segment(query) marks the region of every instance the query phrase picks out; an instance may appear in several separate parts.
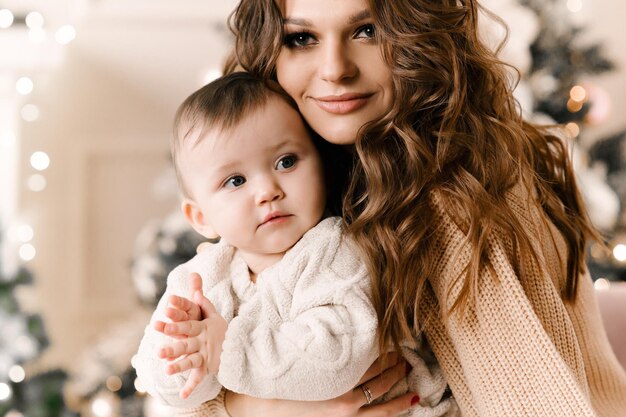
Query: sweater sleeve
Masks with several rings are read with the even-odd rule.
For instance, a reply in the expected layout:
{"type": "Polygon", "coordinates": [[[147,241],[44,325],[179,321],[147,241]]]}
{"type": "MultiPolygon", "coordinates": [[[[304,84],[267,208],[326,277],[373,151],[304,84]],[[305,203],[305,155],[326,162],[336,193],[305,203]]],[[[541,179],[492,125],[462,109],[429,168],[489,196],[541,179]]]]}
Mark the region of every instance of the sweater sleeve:
{"type": "Polygon", "coordinates": [[[214,291],[229,280],[223,280],[218,282],[207,280],[203,271],[185,264],[173,270],[168,276],[166,290],[159,302],[146,328],[136,356],[133,362],[140,382],[148,393],[164,404],[179,408],[190,408],[200,406],[203,402],[216,398],[222,388],[214,375],[208,375],[187,399],[182,399],[179,394],[186,382],[191,371],[187,371],[172,375],[165,373],[169,361],[158,358],[157,353],[158,349],[165,344],[171,343],[174,339],[164,335],[154,329],[154,322],[158,320],[168,322],[165,313],[170,295],[177,295],[188,298],[191,296],[188,284],[188,275],[192,272],[199,272],[203,276],[204,292],[224,317],[228,320],[229,312],[232,308],[232,302],[227,298],[230,293],[227,289],[219,291],[214,291]],[[217,299],[210,294],[221,294],[221,298],[217,299]]]}
{"type": "Polygon", "coordinates": [[[292,267],[281,268],[276,276],[266,276],[257,282],[258,292],[255,300],[250,302],[229,325],[224,344],[218,379],[227,389],[259,398],[278,398],[294,400],[320,400],[334,398],[352,389],[377,356],[377,318],[369,299],[369,281],[365,267],[357,260],[356,252],[341,244],[338,248],[332,244],[322,247],[321,258],[317,259],[315,254],[308,257],[305,263],[300,258],[292,259],[292,267]]]}
{"type": "MultiPolygon", "coordinates": [[[[480,273],[476,298],[463,316],[453,313],[443,321],[433,320],[426,325],[426,334],[441,364],[463,414],[469,416],[493,417],[512,416],[549,416],[596,417],[590,401],[580,348],[569,316],[558,291],[558,281],[544,265],[530,265],[525,281],[521,281],[510,259],[510,247],[504,238],[492,234],[489,238],[486,262],[480,273]]],[[[429,282],[431,287],[430,308],[439,310],[438,315],[442,318],[458,295],[465,276],[465,270],[471,255],[471,249],[465,235],[442,208],[442,202],[437,202],[438,237],[433,247],[441,265],[429,282]]]]}

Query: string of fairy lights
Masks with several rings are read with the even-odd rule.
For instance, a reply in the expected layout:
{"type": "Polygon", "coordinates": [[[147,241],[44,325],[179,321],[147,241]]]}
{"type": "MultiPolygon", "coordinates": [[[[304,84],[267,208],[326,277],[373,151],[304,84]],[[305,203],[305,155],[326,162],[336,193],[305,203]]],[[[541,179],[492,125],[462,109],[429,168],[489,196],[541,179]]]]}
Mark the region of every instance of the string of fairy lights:
{"type": "MultiPolygon", "coordinates": [[[[70,44],[76,38],[76,30],[73,25],[65,24],[54,29],[47,27],[43,14],[37,11],[31,11],[25,14],[14,14],[10,9],[0,9],[0,32],[5,31],[21,32],[25,29],[30,45],[34,48],[40,47],[47,43],[53,42],[61,46],[70,44]]],[[[29,100],[36,87],[35,82],[28,73],[20,74],[14,84],[15,92],[21,99],[16,100],[20,107],[18,114],[23,122],[30,123],[37,121],[41,115],[41,110],[37,104],[29,100]]],[[[35,258],[37,251],[33,243],[35,232],[32,226],[28,224],[9,224],[6,234],[7,243],[20,245],[16,253],[23,262],[29,262],[35,258]]],[[[29,158],[30,167],[32,171],[26,177],[25,186],[31,192],[39,193],[45,190],[47,186],[46,171],[51,163],[49,155],[43,150],[39,150],[32,153],[29,158]]],[[[0,145],[4,150],[18,147],[18,133],[12,130],[10,125],[0,129],[0,145]]],[[[29,72],[23,69],[18,71],[29,72]]],[[[8,219],[10,223],[12,219],[8,219]]]]}
{"type": "MultiPolygon", "coordinates": [[[[0,8],[0,37],[4,33],[13,35],[12,39],[26,40],[28,47],[39,48],[53,42],[60,46],[67,45],[75,39],[77,30],[71,25],[62,25],[51,32],[42,13],[33,10],[25,14],[14,14],[10,9],[0,8]]],[[[17,116],[22,120],[17,122],[31,123],[37,121],[42,114],[38,105],[29,98],[36,88],[36,84],[30,74],[33,70],[21,68],[14,68],[9,72],[18,72],[12,91],[6,88],[1,92],[8,103],[18,105],[17,116]]],[[[33,243],[35,236],[35,230],[30,224],[24,223],[12,224],[13,219],[9,218],[5,238],[7,244],[18,246],[17,253],[22,262],[28,262],[34,259],[37,252],[33,243]]],[[[43,149],[32,153],[29,157],[30,171],[24,184],[30,192],[41,192],[46,189],[47,183],[45,174],[51,163],[49,155],[43,149]]],[[[3,369],[5,375],[0,375],[0,401],[10,400],[13,394],[9,381],[16,384],[23,382],[26,377],[26,370],[19,364],[11,364],[8,369],[3,369]]],[[[16,128],[19,124],[9,122],[0,125],[0,150],[7,155],[19,157],[19,133],[16,128]]],[[[15,348],[23,352],[17,356],[27,360],[36,350],[31,339],[23,335],[12,341],[15,348]]],[[[16,417],[23,417],[20,412],[12,410],[5,416],[16,417]]],[[[4,56],[7,65],[11,57],[4,56]]],[[[2,198],[12,198],[6,195],[2,198]]]]}
{"type": "MultiPolygon", "coordinates": [[[[46,20],[43,13],[32,11],[21,15],[0,7],[0,37],[4,31],[10,31],[14,35],[19,34],[20,38],[34,48],[62,48],[72,42],[78,36],[74,25],[66,24],[52,28],[50,22],[46,20]]],[[[5,126],[0,122],[0,150],[11,150],[19,158],[20,141],[19,124],[37,122],[45,112],[32,97],[37,90],[37,77],[33,68],[15,70],[11,70],[18,73],[10,90],[0,90],[0,100],[2,94],[17,95],[17,99],[11,102],[17,104],[17,124],[5,126]]],[[[44,148],[35,150],[25,158],[28,162],[27,170],[21,169],[21,174],[14,179],[19,182],[19,187],[33,193],[43,193],[48,187],[47,172],[53,163],[48,152],[44,148]]],[[[13,246],[20,261],[27,263],[34,260],[37,255],[36,240],[36,231],[31,222],[24,218],[10,219],[3,241],[13,246]]],[[[78,405],[87,416],[102,417],[111,417],[117,415],[118,400],[116,394],[123,389],[121,375],[110,375],[105,377],[103,389],[89,399],[87,404],[78,405]]],[[[11,400],[13,394],[10,383],[19,384],[27,378],[27,371],[19,364],[13,364],[8,370],[0,368],[0,402],[11,400]]],[[[220,76],[221,72],[215,69],[209,69],[202,79],[207,83],[220,76]]],[[[145,390],[140,381],[136,378],[132,383],[137,396],[145,396],[145,390]]],[[[152,410],[161,410],[161,415],[167,415],[166,407],[150,400],[152,410]]],[[[4,417],[24,417],[18,410],[12,410],[4,417]]],[[[18,346],[21,341],[15,340],[13,345],[18,346]]],[[[0,71],[4,68],[0,62],[0,71]]]]}

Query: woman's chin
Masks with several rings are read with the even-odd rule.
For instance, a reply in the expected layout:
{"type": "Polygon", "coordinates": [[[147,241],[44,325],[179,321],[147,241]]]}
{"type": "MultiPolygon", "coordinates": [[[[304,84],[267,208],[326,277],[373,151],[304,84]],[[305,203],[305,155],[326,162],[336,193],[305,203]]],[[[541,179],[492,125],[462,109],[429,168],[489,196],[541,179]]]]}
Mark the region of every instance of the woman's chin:
{"type": "Polygon", "coordinates": [[[354,128],[350,126],[342,127],[335,129],[329,129],[328,126],[324,126],[318,130],[318,129],[313,128],[322,138],[331,143],[337,145],[354,145],[359,130],[354,128]]]}

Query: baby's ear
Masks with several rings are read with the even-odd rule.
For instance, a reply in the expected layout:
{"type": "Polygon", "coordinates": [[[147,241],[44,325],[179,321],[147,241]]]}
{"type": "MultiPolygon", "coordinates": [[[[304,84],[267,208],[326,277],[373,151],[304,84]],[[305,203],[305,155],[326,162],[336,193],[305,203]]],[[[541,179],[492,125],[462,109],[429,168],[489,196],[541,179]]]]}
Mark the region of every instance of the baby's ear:
{"type": "Polygon", "coordinates": [[[192,227],[200,234],[209,239],[217,239],[219,236],[205,218],[205,217],[200,207],[192,200],[185,198],[181,204],[181,209],[184,215],[192,227]]]}

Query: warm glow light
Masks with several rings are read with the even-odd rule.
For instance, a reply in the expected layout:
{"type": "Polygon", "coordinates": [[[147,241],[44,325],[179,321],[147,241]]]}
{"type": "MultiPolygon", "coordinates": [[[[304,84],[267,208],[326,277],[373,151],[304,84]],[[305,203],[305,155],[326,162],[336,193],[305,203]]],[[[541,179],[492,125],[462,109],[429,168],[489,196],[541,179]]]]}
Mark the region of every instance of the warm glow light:
{"type": "Polygon", "coordinates": [[[46,33],[44,29],[40,28],[34,28],[29,30],[28,34],[29,38],[33,43],[38,44],[42,43],[45,41],[46,37],[46,33]]]}
{"type": "Polygon", "coordinates": [[[46,170],[50,164],[50,158],[45,152],[39,151],[35,152],[31,155],[30,162],[32,167],[37,170],[40,171],[46,170]]]}
{"type": "Polygon", "coordinates": [[[10,368],[10,369],[8,374],[11,381],[15,383],[19,383],[23,381],[25,378],[25,372],[23,368],[19,365],[15,365],[10,368]]]}
{"type": "Polygon", "coordinates": [[[567,3],[567,8],[572,12],[578,12],[582,10],[583,4],[582,0],[568,0],[567,3]]]}
{"type": "Polygon", "coordinates": [[[34,11],[29,13],[28,13],[25,19],[25,22],[29,29],[40,29],[43,27],[44,23],[44,19],[41,13],[34,11]]]}
{"type": "Polygon", "coordinates": [[[16,235],[20,242],[26,243],[32,240],[34,236],[34,231],[32,227],[28,225],[22,225],[17,228],[16,235]]]}
{"type": "Polygon", "coordinates": [[[16,89],[18,93],[22,95],[26,95],[30,94],[33,90],[34,86],[33,82],[30,78],[26,77],[20,77],[16,83],[16,89]]]}
{"type": "Polygon", "coordinates": [[[37,120],[39,118],[40,114],[39,108],[36,105],[32,104],[27,104],[22,107],[22,108],[20,113],[22,117],[23,120],[29,122],[33,122],[37,120]]]}
{"type": "Polygon", "coordinates": [[[9,385],[5,383],[0,383],[0,401],[2,401],[6,400],[10,398],[12,393],[9,385]]]}
{"type": "Polygon", "coordinates": [[[16,410],[11,410],[3,417],[24,417],[24,415],[20,412],[16,410]]]}
{"type": "Polygon", "coordinates": [[[7,9],[0,9],[0,29],[4,29],[8,28],[13,24],[14,18],[14,17],[11,11],[7,9]]]}
{"type": "Polygon", "coordinates": [[[607,279],[603,278],[600,278],[594,282],[594,288],[597,290],[606,290],[610,288],[610,283],[607,279]]]}
{"type": "Polygon", "coordinates": [[[27,186],[31,191],[35,192],[39,192],[43,191],[46,187],[47,186],[47,182],[44,176],[40,174],[34,174],[29,177],[27,181],[27,186]]]}
{"type": "Polygon", "coordinates": [[[117,376],[111,376],[107,378],[106,382],[106,386],[110,391],[114,392],[119,391],[122,387],[122,380],[117,376]]]}
{"type": "Polygon", "coordinates": [[[622,244],[617,244],[613,249],[613,255],[616,260],[620,262],[625,262],[626,260],[626,245],[622,244]]]}
{"type": "Polygon", "coordinates": [[[596,244],[592,244],[590,249],[590,253],[593,258],[597,260],[601,260],[607,256],[607,254],[606,250],[602,245],[595,243],[596,244]]]}
{"type": "Polygon", "coordinates": [[[565,128],[570,135],[574,138],[578,136],[580,133],[580,127],[574,122],[569,122],[565,127],[565,128]]]}
{"type": "Polygon", "coordinates": [[[4,132],[0,133],[0,146],[7,146],[5,147],[14,146],[16,143],[16,138],[14,134],[10,132],[4,132]]]}
{"type": "Polygon", "coordinates": [[[109,402],[102,398],[98,398],[93,401],[92,406],[92,411],[95,416],[100,417],[108,417],[112,415],[112,407],[109,402]]]}
{"type": "Polygon", "coordinates": [[[26,243],[26,244],[21,245],[19,249],[19,254],[20,258],[24,261],[30,261],[35,258],[36,254],[36,250],[34,246],[30,243],[26,243]]]}
{"type": "Polygon", "coordinates": [[[578,112],[579,111],[583,108],[583,102],[572,100],[574,99],[569,99],[567,103],[567,108],[569,112],[574,113],[578,112]]]}
{"type": "Polygon", "coordinates": [[[585,101],[587,97],[587,93],[585,89],[581,86],[578,85],[571,88],[570,92],[570,96],[572,100],[579,102],[583,102],[585,101]]]}
{"type": "Polygon", "coordinates": [[[55,37],[56,41],[60,44],[65,45],[69,43],[75,39],[76,35],[76,31],[74,27],[70,25],[65,25],[56,30],[55,37]]]}

